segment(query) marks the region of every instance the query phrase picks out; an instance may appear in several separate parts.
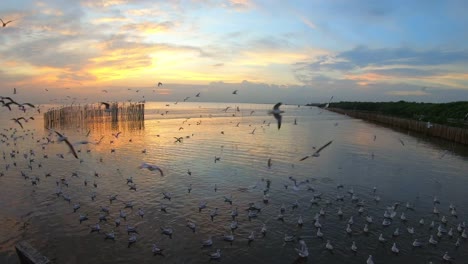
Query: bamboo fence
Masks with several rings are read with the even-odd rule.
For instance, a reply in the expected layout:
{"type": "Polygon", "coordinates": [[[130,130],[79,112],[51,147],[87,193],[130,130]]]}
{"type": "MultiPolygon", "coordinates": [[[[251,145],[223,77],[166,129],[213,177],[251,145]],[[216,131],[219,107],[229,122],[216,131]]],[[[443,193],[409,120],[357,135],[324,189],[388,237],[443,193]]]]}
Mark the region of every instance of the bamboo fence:
{"type": "Polygon", "coordinates": [[[108,109],[102,104],[92,104],[68,106],[57,108],[53,108],[44,113],[44,127],[47,128],[84,127],[91,126],[98,123],[105,123],[116,124],[122,121],[126,122],[137,128],[143,126],[144,120],[144,103],[109,103],[110,105],[108,109]]]}

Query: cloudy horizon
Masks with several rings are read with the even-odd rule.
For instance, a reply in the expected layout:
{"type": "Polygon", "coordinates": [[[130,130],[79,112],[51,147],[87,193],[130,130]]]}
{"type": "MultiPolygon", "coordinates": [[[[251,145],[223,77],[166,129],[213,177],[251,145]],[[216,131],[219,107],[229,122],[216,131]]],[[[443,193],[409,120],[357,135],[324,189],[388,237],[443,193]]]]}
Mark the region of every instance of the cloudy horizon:
{"type": "Polygon", "coordinates": [[[308,1],[214,0],[204,1],[96,0],[59,1],[49,0],[18,0],[0,2],[0,19],[13,21],[0,29],[0,95],[10,95],[15,87],[20,97],[33,102],[44,103],[74,98],[78,100],[123,100],[180,101],[187,97],[193,100],[198,92],[197,101],[267,103],[279,101],[292,104],[318,103],[327,101],[332,95],[336,101],[389,101],[446,102],[468,100],[468,36],[466,32],[468,4],[464,1],[377,1],[365,0],[343,1],[308,1]],[[233,90],[238,90],[238,95],[232,95],[233,90]]]}

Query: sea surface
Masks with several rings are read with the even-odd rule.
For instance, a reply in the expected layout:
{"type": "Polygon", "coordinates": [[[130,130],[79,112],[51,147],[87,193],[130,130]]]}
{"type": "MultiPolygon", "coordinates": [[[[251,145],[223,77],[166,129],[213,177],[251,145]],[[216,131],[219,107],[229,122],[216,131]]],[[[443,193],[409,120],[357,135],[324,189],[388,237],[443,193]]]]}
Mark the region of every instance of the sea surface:
{"type": "Polygon", "coordinates": [[[267,113],[274,105],[254,104],[180,102],[150,102],[145,105],[145,122],[118,122],[72,123],[54,129],[66,136],[71,143],[87,140],[94,143],[75,145],[79,159],[74,158],[65,142],[59,143],[54,132],[44,127],[42,115],[35,110],[19,111],[0,108],[0,156],[0,204],[0,263],[19,263],[13,247],[18,241],[26,240],[55,263],[208,263],[212,252],[221,249],[220,263],[364,263],[371,254],[375,263],[441,263],[445,251],[454,259],[453,263],[468,263],[468,243],[457,230],[458,225],[468,220],[468,148],[449,142],[377,125],[314,107],[283,105],[282,127],[278,129],[275,118],[267,113]],[[223,241],[223,235],[231,233],[231,210],[238,208],[238,228],[233,231],[234,242],[223,241]],[[299,247],[298,239],[304,239],[310,255],[305,259],[299,257],[295,249],[299,247]],[[137,241],[129,246],[126,224],[137,228],[137,241]],[[165,174],[138,168],[143,162],[159,166],[165,174]],[[329,141],[333,142],[317,156],[299,161],[329,141]],[[385,210],[391,213],[394,208],[395,215],[387,227],[382,226],[385,210]],[[318,238],[314,218],[322,209],[325,214],[318,217],[323,238],[318,238]],[[34,116],[21,128],[11,118],[34,116]],[[100,224],[101,232],[91,232],[91,226],[99,222],[100,215],[108,218],[100,224]],[[248,219],[249,204],[259,208],[257,217],[248,219]],[[115,222],[121,209],[127,216],[117,228],[115,222]],[[152,255],[152,244],[164,249],[164,255],[152,255]],[[214,244],[202,249],[201,241],[211,236],[214,244]],[[363,231],[367,216],[373,216],[367,235],[363,231]],[[161,233],[161,227],[173,228],[172,238],[161,233]],[[114,230],[116,241],[106,240],[104,234],[114,230]],[[350,216],[353,220],[351,235],[345,232],[350,216]],[[126,180],[131,177],[137,189],[131,191],[126,180]],[[186,226],[188,220],[196,222],[195,232],[186,226]],[[421,248],[412,248],[415,238],[424,244],[421,248]],[[283,221],[277,219],[281,206],[285,209],[283,221]],[[294,242],[284,242],[285,235],[295,235],[294,242]],[[430,234],[438,241],[437,245],[428,244],[430,234]],[[395,255],[391,249],[394,241],[400,253],[395,255]],[[199,212],[200,201],[206,201],[207,207],[199,212]],[[80,223],[79,215],[87,214],[89,219],[80,223]],[[353,240],[358,248],[356,254],[350,250],[353,240]],[[125,208],[125,202],[134,202],[134,209],[125,208]],[[218,207],[218,215],[212,219],[209,214],[218,207]],[[328,239],[333,246],[333,252],[325,248],[328,239]],[[248,237],[253,231],[255,240],[248,244],[248,237]],[[171,193],[171,200],[164,199],[163,192],[171,193]],[[263,224],[268,229],[265,236],[260,232],[263,224]],[[450,205],[454,205],[457,216],[452,216],[450,205]],[[81,207],[74,213],[73,206],[78,202],[81,207]],[[408,234],[407,227],[414,227],[414,234],[408,234]],[[344,196],[343,201],[336,201],[337,194],[344,196]],[[110,209],[108,214],[101,211],[102,206],[110,209]],[[387,242],[378,242],[381,233],[387,242]],[[138,213],[139,207],[145,212],[142,218],[138,213]],[[339,207],[343,212],[343,218],[337,215],[339,207]],[[302,227],[297,224],[299,217],[303,219],[302,227]],[[437,235],[439,226],[446,231],[437,235]],[[397,227],[400,236],[392,236],[397,227]],[[452,227],[453,237],[446,234],[452,227]],[[161,211],[161,206],[167,206],[166,212],[161,211]],[[232,206],[225,198],[232,198],[232,206]],[[460,247],[454,246],[460,238],[460,247]],[[117,195],[113,202],[108,198],[117,195]],[[63,197],[71,197],[70,203],[63,197]],[[407,220],[401,220],[402,212],[407,220]],[[434,215],[434,206],[439,213],[434,215]]]}

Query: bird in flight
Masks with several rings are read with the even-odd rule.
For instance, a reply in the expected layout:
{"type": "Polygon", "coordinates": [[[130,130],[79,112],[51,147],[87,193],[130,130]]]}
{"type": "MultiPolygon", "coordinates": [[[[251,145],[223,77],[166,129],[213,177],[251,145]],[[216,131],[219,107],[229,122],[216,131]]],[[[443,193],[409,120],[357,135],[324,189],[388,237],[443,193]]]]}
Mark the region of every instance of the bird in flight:
{"type": "Polygon", "coordinates": [[[320,151],[321,151],[330,145],[333,141],[330,141],[324,145],[314,152],[313,154],[309,155],[306,156],[299,160],[302,161],[310,157],[319,157],[320,155],[320,151]]]}
{"type": "Polygon", "coordinates": [[[12,118],[11,120],[15,121],[15,123],[19,124],[22,129],[23,129],[23,126],[21,122],[19,120],[22,118],[12,118]]]}
{"type": "Polygon", "coordinates": [[[78,156],[72,144],[68,141],[67,137],[64,136],[60,133],[56,131],[54,131],[58,136],[58,140],[59,142],[63,141],[67,144],[70,149],[70,150],[76,159],[78,159],[78,156]]]}
{"type": "Polygon", "coordinates": [[[283,104],[280,102],[276,104],[275,104],[272,111],[269,112],[269,114],[273,114],[276,120],[277,120],[278,126],[278,130],[280,129],[281,125],[282,117],[281,113],[284,113],[284,111],[282,111],[278,108],[283,104]]]}
{"type": "Polygon", "coordinates": [[[110,104],[105,102],[100,102],[102,103],[100,104],[105,106],[105,111],[110,111],[110,104]]]}
{"type": "Polygon", "coordinates": [[[158,87],[164,85],[160,82],[159,81],[157,85],[158,87]]]}
{"type": "Polygon", "coordinates": [[[15,20],[10,20],[6,22],[4,22],[1,18],[0,20],[2,23],[4,28],[5,26],[6,28],[7,24],[8,24],[14,21],[15,20]]]}
{"type": "Polygon", "coordinates": [[[139,167],[141,169],[148,169],[150,171],[155,171],[155,170],[159,171],[161,176],[164,176],[164,174],[162,170],[158,166],[146,163],[142,163],[139,167]]]}
{"type": "Polygon", "coordinates": [[[239,90],[235,90],[231,93],[234,94],[238,95],[237,94],[237,91],[239,90]]]}

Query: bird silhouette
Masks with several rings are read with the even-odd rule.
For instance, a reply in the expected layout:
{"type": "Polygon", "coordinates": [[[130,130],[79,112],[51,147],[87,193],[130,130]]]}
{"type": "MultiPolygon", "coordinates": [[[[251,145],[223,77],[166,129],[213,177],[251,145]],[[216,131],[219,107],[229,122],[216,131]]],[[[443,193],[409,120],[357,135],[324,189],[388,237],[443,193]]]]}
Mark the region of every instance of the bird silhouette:
{"type": "Polygon", "coordinates": [[[10,20],[6,22],[4,22],[1,18],[0,21],[1,21],[3,25],[1,26],[6,27],[7,25],[8,24],[14,21],[15,20],[10,20]]]}

